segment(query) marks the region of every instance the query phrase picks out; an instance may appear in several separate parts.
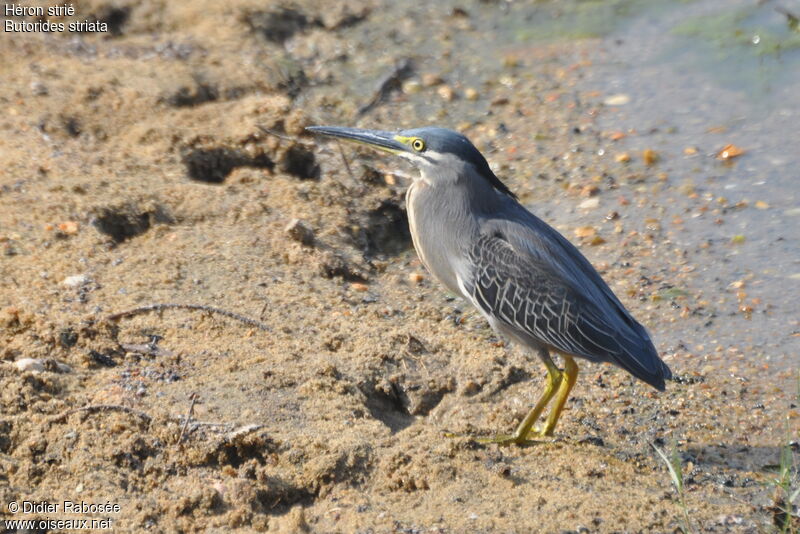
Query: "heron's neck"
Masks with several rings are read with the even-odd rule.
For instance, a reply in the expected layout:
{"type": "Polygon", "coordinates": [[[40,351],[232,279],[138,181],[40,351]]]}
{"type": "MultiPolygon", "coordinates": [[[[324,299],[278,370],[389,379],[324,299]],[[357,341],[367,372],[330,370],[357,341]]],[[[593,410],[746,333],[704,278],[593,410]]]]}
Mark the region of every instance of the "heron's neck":
{"type": "Polygon", "coordinates": [[[408,191],[406,203],[410,229],[414,246],[423,264],[439,281],[456,294],[461,292],[458,282],[458,273],[462,271],[463,266],[458,264],[458,260],[465,257],[464,247],[475,239],[479,230],[479,223],[475,213],[470,208],[471,202],[467,191],[463,188],[455,186],[444,186],[438,183],[430,185],[423,179],[413,181],[408,191]]]}

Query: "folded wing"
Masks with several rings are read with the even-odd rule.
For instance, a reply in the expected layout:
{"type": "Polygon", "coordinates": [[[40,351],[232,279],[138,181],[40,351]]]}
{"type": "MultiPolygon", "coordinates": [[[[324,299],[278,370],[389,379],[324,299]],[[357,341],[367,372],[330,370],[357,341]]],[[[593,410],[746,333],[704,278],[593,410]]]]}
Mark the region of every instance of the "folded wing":
{"type": "Polygon", "coordinates": [[[669,369],[660,359],[645,329],[634,320],[584,257],[556,232],[546,227],[573,249],[553,252],[552,247],[563,248],[563,242],[547,240],[547,234],[532,232],[540,244],[524,235],[527,226],[501,221],[488,222],[469,252],[471,271],[463,282],[468,298],[488,316],[559,351],[594,361],[607,361],[613,363],[660,390],[664,390],[664,379],[672,377],[669,369]],[[564,270],[561,263],[575,264],[574,253],[580,256],[579,269],[592,269],[590,274],[564,270]],[[548,243],[541,243],[543,234],[548,243]]]}

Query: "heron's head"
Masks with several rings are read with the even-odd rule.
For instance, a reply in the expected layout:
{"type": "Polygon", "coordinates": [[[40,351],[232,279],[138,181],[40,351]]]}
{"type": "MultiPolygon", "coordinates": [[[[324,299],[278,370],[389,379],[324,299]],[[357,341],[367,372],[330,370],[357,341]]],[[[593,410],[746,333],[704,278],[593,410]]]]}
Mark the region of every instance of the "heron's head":
{"type": "Polygon", "coordinates": [[[466,137],[459,133],[448,129],[436,127],[425,127],[406,130],[395,133],[383,131],[344,127],[312,126],[306,130],[319,134],[340,138],[369,146],[405,158],[419,169],[422,179],[434,186],[460,180],[481,179],[485,180],[501,193],[514,197],[513,193],[497,178],[482,155],[466,137]]]}

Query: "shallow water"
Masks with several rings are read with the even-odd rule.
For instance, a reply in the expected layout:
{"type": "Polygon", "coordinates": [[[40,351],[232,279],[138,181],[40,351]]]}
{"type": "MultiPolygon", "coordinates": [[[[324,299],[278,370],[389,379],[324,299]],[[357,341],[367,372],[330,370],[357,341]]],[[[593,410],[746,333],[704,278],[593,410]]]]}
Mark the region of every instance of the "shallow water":
{"type": "MultiPolygon", "coordinates": [[[[749,208],[724,210],[722,224],[709,224],[707,219],[687,217],[687,229],[678,245],[687,247],[705,241],[724,243],[739,235],[745,240],[741,246],[728,247],[719,260],[702,266],[702,276],[710,286],[719,285],[719,280],[732,282],[753,273],[750,295],[759,297],[771,309],[763,316],[743,321],[737,316],[721,335],[731,341],[772,348],[788,364],[796,366],[798,351],[798,287],[800,280],[800,203],[798,197],[800,166],[800,50],[796,47],[800,33],[788,27],[786,16],[776,11],[772,1],[760,6],[752,1],[705,0],[691,3],[670,3],[668,8],[640,14],[604,37],[585,79],[585,87],[608,94],[625,94],[630,102],[599,115],[603,129],[639,132],[625,139],[625,147],[633,151],[654,147],[664,158],[657,171],[668,173],[670,184],[692,184],[698,193],[726,198],[729,206],[746,201],[749,208]],[[715,156],[729,142],[745,150],[745,154],[726,165],[715,156]],[[683,151],[688,147],[697,147],[697,155],[687,156],[683,151]]],[[[678,215],[685,206],[667,191],[663,200],[671,204],[668,210],[678,215]]]]}
{"type": "MultiPolygon", "coordinates": [[[[689,2],[644,2],[622,0],[607,2],[544,2],[531,5],[514,5],[496,28],[520,43],[537,43],[567,39],[587,39],[590,65],[579,79],[578,90],[589,101],[597,101],[596,127],[603,132],[625,132],[625,138],[598,153],[598,158],[611,158],[622,151],[638,156],[645,148],[657,151],[661,161],[645,172],[649,183],[657,173],[667,177],[654,198],[663,209],[662,220],[683,219],[683,231],[668,234],[677,247],[698,253],[700,244],[710,244],[712,248],[694,258],[705,297],[736,292],[733,286],[745,280],[746,304],[756,298],[754,314],[730,313],[730,306],[719,311],[715,326],[701,336],[686,336],[678,329],[661,333],[662,341],[676,345],[691,337],[740,348],[781,368],[796,367],[800,350],[798,302],[800,278],[800,203],[798,199],[800,159],[800,29],[791,26],[781,4],[748,0],[704,0],[689,2]],[[745,150],[744,155],[722,162],[717,156],[728,143],[745,150]],[[697,198],[720,210],[719,217],[709,217],[697,208],[697,198]]],[[[798,6],[793,4],[788,10],[796,15],[798,6]]]]}

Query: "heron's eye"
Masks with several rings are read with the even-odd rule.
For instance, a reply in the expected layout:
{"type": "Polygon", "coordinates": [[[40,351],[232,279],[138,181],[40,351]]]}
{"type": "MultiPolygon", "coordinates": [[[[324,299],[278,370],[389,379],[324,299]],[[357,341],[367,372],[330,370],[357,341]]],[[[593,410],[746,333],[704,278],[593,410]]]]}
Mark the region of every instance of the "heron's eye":
{"type": "Polygon", "coordinates": [[[411,145],[414,150],[418,152],[421,152],[425,150],[425,143],[422,139],[418,138],[417,138],[412,141],[411,145]]]}

